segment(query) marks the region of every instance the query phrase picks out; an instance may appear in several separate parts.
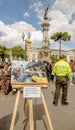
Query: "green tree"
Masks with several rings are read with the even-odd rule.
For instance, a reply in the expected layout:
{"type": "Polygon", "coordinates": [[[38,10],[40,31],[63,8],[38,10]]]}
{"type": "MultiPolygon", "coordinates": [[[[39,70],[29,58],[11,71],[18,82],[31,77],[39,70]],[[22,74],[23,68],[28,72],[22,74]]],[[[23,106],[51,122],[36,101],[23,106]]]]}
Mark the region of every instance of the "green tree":
{"type": "Polygon", "coordinates": [[[23,60],[25,51],[21,46],[14,46],[12,49],[12,55],[14,59],[16,57],[17,58],[21,57],[23,60]]]}
{"type": "Polygon", "coordinates": [[[8,58],[9,55],[8,54],[9,50],[4,46],[1,46],[0,44],[0,59],[5,60],[3,59],[8,58]]]}
{"type": "Polygon", "coordinates": [[[70,41],[71,37],[72,36],[67,33],[69,32],[57,32],[51,36],[51,39],[55,40],[53,41],[58,41],[59,39],[59,57],[61,54],[61,43],[62,39],[64,41],[70,41]]]}
{"type": "Polygon", "coordinates": [[[50,58],[54,61],[56,62],[59,61],[59,58],[55,56],[51,56],[50,58]]]}

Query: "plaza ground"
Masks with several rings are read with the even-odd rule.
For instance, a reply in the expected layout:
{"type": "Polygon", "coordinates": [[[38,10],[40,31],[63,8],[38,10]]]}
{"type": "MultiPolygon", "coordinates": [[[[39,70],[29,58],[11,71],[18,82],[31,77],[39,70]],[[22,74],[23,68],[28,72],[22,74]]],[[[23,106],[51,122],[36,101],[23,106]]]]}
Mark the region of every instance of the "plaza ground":
{"type": "MultiPolygon", "coordinates": [[[[61,93],[60,96],[59,101],[57,106],[52,105],[53,99],[55,88],[55,84],[52,82],[50,82],[48,88],[46,89],[41,90],[43,91],[46,102],[50,117],[52,122],[53,130],[75,130],[75,85],[69,86],[68,95],[68,99],[69,105],[65,106],[62,106],[61,101],[61,93]]],[[[16,93],[11,92],[7,95],[2,95],[4,94],[0,93],[0,130],[8,130],[10,129],[10,125],[12,117],[12,115],[14,107],[16,97],[16,93]]],[[[41,98],[37,99],[33,99],[34,115],[34,130],[50,130],[49,126],[44,109],[41,98]]],[[[14,130],[30,130],[29,125],[29,112],[28,107],[27,105],[26,118],[24,124],[22,124],[22,119],[23,103],[23,97],[21,92],[20,97],[19,104],[17,113],[16,120],[14,128],[14,130]]]]}

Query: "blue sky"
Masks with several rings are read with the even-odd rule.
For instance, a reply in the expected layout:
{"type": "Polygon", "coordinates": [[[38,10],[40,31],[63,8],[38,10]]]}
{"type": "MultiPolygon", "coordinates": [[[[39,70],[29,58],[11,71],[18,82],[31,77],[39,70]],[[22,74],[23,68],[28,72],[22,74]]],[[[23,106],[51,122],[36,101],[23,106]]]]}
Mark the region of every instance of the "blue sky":
{"type": "MultiPolygon", "coordinates": [[[[50,25],[49,32],[49,38],[53,33],[63,31],[61,32],[67,31],[71,36],[71,41],[69,42],[63,42],[62,40],[62,49],[75,49],[75,0],[60,0],[62,1],[58,0],[0,0],[0,44],[9,47],[11,47],[15,45],[20,45],[24,47],[24,43],[22,40],[22,33],[25,32],[25,40],[27,37],[27,33],[30,32],[31,34],[32,46],[35,47],[41,47],[42,45],[42,28],[41,24],[43,21],[43,19],[44,9],[49,5],[48,17],[50,25]]],[[[59,44],[57,43],[59,42],[55,43],[50,39],[50,47],[54,49],[54,48],[58,48],[59,44]]]]}

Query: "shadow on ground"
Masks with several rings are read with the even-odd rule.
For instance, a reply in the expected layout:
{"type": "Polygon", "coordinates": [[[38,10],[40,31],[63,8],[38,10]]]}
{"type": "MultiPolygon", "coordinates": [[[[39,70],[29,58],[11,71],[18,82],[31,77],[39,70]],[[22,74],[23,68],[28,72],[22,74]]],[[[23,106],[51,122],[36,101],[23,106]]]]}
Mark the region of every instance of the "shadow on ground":
{"type": "MultiPolygon", "coordinates": [[[[41,120],[45,128],[45,130],[47,130],[47,128],[46,123],[44,118],[45,114],[44,108],[42,104],[37,104],[33,105],[33,114],[34,116],[33,117],[35,122],[34,123],[34,129],[36,130],[36,121],[39,120],[40,121],[41,120]]],[[[26,117],[24,121],[24,129],[22,130],[26,130],[26,127],[28,123],[29,119],[29,109],[27,105],[26,114],[25,115],[26,117]]]]}
{"type": "MultiPolygon", "coordinates": [[[[9,130],[12,117],[12,113],[10,114],[5,116],[0,119],[0,130],[9,130]]],[[[16,124],[19,118],[19,112],[17,112],[17,114],[15,124],[16,124]]]]}

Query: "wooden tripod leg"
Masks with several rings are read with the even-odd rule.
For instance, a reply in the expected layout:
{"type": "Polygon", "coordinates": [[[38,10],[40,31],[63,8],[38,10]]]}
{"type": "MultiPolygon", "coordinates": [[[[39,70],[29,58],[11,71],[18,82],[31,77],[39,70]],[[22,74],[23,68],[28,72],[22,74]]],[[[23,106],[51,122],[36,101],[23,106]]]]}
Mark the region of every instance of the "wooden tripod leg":
{"type": "Polygon", "coordinates": [[[10,130],[13,130],[14,129],[14,125],[15,123],[16,117],[18,106],[20,94],[20,90],[18,90],[17,93],[15,104],[13,113],[12,118],[11,125],[10,126],[10,130]]]}
{"type": "Polygon", "coordinates": [[[25,114],[27,102],[27,98],[25,98],[24,101],[23,111],[22,116],[22,123],[24,123],[25,118],[25,114]]]}
{"type": "Polygon", "coordinates": [[[46,114],[47,118],[50,128],[50,130],[53,130],[52,122],[51,121],[48,110],[46,104],[44,96],[42,91],[41,90],[41,95],[44,107],[46,114]]]}
{"type": "Polygon", "coordinates": [[[34,126],[33,115],[33,108],[32,99],[29,99],[29,107],[30,119],[30,130],[34,130],[34,126]]]}

